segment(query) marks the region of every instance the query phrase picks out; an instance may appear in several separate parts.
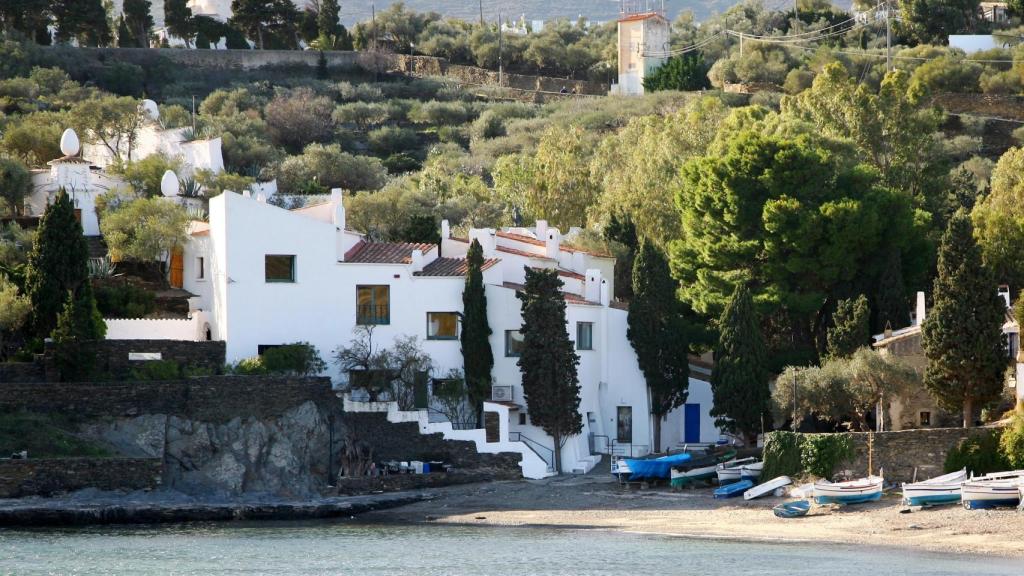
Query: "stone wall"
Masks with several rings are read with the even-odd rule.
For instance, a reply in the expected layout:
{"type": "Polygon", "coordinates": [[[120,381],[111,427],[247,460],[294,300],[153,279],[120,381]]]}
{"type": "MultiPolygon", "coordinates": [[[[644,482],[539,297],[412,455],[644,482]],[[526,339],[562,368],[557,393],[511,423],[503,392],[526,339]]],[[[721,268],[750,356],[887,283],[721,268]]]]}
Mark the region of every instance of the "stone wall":
{"type": "Polygon", "coordinates": [[[100,373],[109,374],[116,378],[126,378],[131,372],[132,368],[142,365],[147,361],[129,359],[129,353],[160,353],[162,360],[175,362],[183,366],[202,369],[212,374],[219,373],[224,367],[226,355],[226,343],[222,341],[149,340],[104,340],[99,344],[97,352],[97,369],[100,373]]]}
{"type": "Polygon", "coordinates": [[[44,382],[46,377],[44,366],[41,362],[6,362],[0,364],[0,384],[12,382],[44,382]]]}
{"type": "Polygon", "coordinates": [[[182,380],[69,383],[4,383],[0,395],[0,412],[23,411],[42,413],[59,413],[77,420],[130,417],[146,414],[168,414],[205,422],[222,422],[237,418],[263,418],[274,417],[309,400],[320,406],[339,406],[340,402],[332,391],[329,378],[294,378],[274,376],[214,376],[182,380]]]}
{"type": "Polygon", "coordinates": [[[46,496],[90,487],[105,490],[127,489],[132,490],[157,488],[161,484],[162,460],[158,458],[83,458],[31,459],[24,460],[0,460],[0,498],[14,498],[28,496],[46,496]]]}
{"type": "Polygon", "coordinates": [[[388,421],[386,413],[362,413],[346,412],[344,417],[349,433],[354,439],[364,442],[372,448],[374,461],[440,461],[451,464],[458,470],[490,474],[494,477],[521,478],[523,473],[518,465],[522,455],[515,453],[481,454],[476,451],[475,443],[468,441],[445,440],[441,433],[425,435],[420,434],[418,424],[414,422],[392,423],[388,421]]]}
{"type": "Polygon", "coordinates": [[[896,482],[908,482],[913,480],[915,467],[917,471],[917,479],[922,480],[942,474],[945,460],[949,450],[970,434],[971,430],[960,428],[942,428],[940,429],[924,429],[874,433],[848,433],[854,443],[856,455],[852,461],[841,465],[837,471],[848,470],[855,476],[860,477],[867,473],[868,465],[868,437],[873,436],[872,472],[877,474],[879,468],[884,469],[884,475],[887,481],[896,482]]]}

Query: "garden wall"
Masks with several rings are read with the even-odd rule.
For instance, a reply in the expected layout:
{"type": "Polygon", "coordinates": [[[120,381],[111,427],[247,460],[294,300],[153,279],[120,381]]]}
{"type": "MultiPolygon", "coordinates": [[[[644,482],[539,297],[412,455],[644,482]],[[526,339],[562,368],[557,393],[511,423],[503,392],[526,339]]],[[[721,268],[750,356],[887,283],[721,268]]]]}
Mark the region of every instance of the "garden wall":
{"type": "Polygon", "coordinates": [[[149,360],[130,360],[130,353],[160,353],[160,360],[173,361],[181,365],[205,370],[212,374],[220,372],[225,364],[226,344],[222,341],[198,341],[149,339],[113,340],[108,339],[99,343],[97,354],[97,370],[101,373],[123,378],[129,375],[132,369],[149,360]]]}
{"type": "Polygon", "coordinates": [[[200,328],[197,317],[191,318],[169,319],[127,318],[104,318],[107,329],[106,338],[110,340],[174,340],[193,341],[200,340],[200,328]]]}
{"type": "Polygon", "coordinates": [[[0,364],[0,384],[12,382],[42,382],[46,380],[46,376],[44,365],[40,362],[5,362],[0,364]]]}
{"type": "Polygon", "coordinates": [[[23,460],[0,460],[0,498],[15,498],[27,496],[48,496],[90,487],[102,490],[135,490],[156,488],[160,485],[163,465],[161,458],[81,458],[31,459],[23,460]]]}
{"type": "MultiPolygon", "coordinates": [[[[943,474],[943,467],[948,451],[971,433],[971,429],[955,428],[935,428],[873,433],[873,467],[872,472],[877,473],[879,468],[883,468],[886,480],[893,482],[909,482],[913,480],[916,467],[918,480],[925,479],[943,474]]],[[[868,472],[868,441],[869,433],[847,433],[854,443],[855,455],[851,462],[840,465],[838,471],[849,470],[858,478],[868,472]]]]}

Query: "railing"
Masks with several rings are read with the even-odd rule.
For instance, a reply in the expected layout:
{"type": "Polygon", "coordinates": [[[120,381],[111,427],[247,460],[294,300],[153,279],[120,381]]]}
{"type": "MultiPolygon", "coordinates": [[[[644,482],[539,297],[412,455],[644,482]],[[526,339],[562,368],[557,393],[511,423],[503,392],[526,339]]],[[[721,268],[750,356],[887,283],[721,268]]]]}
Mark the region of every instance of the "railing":
{"type": "Polygon", "coordinates": [[[496,385],[492,386],[491,395],[491,400],[496,401],[513,402],[513,386],[509,385],[496,385]]]}
{"type": "Polygon", "coordinates": [[[646,445],[627,443],[620,443],[616,440],[612,440],[609,454],[614,457],[615,456],[634,458],[645,456],[650,454],[650,446],[646,445]]]}
{"type": "Polygon", "coordinates": [[[375,304],[361,304],[357,306],[357,324],[362,325],[386,325],[390,323],[390,306],[387,304],[373,305],[375,304]]]}
{"type": "Polygon", "coordinates": [[[553,449],[547,447],[534,440],[533,440],[519,432],[509,432],[509,441],[514,442],[518,441],[522,442],[532,449],[547,465],[549,473],[555,471],[554,462],[554,453],[553,449]]]}

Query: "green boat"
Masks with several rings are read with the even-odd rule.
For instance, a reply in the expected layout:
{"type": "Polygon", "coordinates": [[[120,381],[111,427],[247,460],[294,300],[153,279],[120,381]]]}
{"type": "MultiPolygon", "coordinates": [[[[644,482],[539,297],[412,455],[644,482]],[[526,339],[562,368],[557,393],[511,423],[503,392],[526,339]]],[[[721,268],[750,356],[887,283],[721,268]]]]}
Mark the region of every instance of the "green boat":
{"type": "Polygon", "coordinates": [[[701,457],[694,458],[684,464],[673,467],[671,474],[671,487],[683,487],[699,481],[707,482],[715,477],[718,465],[735,457],[737,451],[730,448],[723,451],[713,452],[701,457]]]}

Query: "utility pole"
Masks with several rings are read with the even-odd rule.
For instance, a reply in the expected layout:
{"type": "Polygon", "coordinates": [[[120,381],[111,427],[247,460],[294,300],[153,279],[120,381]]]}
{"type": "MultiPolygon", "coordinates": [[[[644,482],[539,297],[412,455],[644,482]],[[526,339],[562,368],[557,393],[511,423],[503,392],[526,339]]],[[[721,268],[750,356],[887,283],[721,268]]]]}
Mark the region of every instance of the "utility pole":
{"type": "Polygon", "coordinates": [[[886,28],[887,62],[887,73],[893,69],[892,60],[892,45],[891,22],[891,3],[887,0],[885,7],[886,13],[886,28]]]}
{"type": "Polygon", "coordinates": [[[798,0],[794,0],[794,33],[799,33],[800,22],[799,18],[798,7],[798,0]]]}
{"type": "MultiPolygon", "coordinates": [[[[479,0],[479,4],[480,24],[482,29],[485,25],[485,23],[483,11],[482,0],[479,0]]],[[[499,24],[500,22],[500,17],[499,19],[499,24]]]]}
{"type": "Polygon", "coordinates": [[[371,21],[373,33],[372,39],[373,51],[376,52],[377,50],[377,30],[375,20],[375,4],[371,2],[371,21]]]}
{"type": "Polygon", "coordinates": [[[498,76],[499,86],[503,86],[503,42],[502,19],[500,11],[498,14],[498,40],[499,46],[498,69],[498,76]]]}

